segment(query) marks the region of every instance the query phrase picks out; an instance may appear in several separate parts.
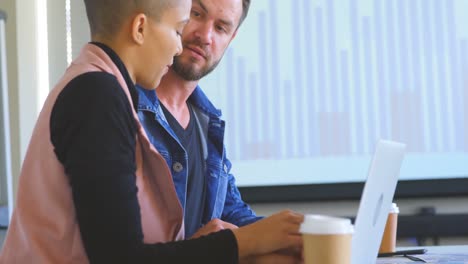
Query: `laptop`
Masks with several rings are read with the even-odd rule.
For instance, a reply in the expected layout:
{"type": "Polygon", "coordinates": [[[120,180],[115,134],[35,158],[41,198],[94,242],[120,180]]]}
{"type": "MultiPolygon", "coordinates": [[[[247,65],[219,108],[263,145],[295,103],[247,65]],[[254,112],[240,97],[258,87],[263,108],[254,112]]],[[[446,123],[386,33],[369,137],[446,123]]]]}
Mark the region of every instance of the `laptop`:
{"type": "Polygon", "coordinates": [[[357,215],[354,225],[354,234],[352,240],[352,250],[351,252],[352,258],[351,264],[375,264],[377,257],[387,218],[393,199],[406,146],[401,143],[384,140],[380,140],[377,144],[373,158],[370,167],[367,179],[363,190],[357,215]]]}

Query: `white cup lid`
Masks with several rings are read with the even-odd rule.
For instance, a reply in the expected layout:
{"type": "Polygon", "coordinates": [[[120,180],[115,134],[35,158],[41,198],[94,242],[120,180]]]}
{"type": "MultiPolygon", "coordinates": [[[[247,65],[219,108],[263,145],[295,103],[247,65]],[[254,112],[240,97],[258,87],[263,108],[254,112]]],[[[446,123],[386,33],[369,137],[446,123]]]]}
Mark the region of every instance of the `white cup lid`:
{"type": "Polygon", "coordinates": [[[390,208],[390,213],[399,213],[399,209],[396,203],[392,203],[391,210],[390,208]]]}
{"type": "Polygon", "coordinates": [[[321,215],[305,215],[304,221],[301,225],[300,229],[300,233],[307,234],[352,234],[354,231],[353,225],[351,223],[350,219],[327,216],[321,215]]]}

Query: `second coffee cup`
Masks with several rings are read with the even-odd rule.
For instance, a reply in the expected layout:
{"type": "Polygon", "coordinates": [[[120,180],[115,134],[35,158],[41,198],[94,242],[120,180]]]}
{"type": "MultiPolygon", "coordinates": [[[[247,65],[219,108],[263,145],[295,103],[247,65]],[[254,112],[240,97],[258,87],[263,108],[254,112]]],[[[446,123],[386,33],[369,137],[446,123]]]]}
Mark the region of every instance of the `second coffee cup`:
{"type": "Polygon", "coordinates": [[[351,243],[353,231],[353,226],[350,219],[325,216],[321,215],[306,215],[300,229],[303,237],[304,261],[305,264],[349,264],[351,261],[351,243]]]}
{"type": "Polygon", "coordinates": [[[396,248],[397,228],[399,209],[396,203],[392,203],[392,206],[389,212],[388,217],[385,228],[381,243],[379,250],[379,253],[384,253],[395,252],[396,248]]]}

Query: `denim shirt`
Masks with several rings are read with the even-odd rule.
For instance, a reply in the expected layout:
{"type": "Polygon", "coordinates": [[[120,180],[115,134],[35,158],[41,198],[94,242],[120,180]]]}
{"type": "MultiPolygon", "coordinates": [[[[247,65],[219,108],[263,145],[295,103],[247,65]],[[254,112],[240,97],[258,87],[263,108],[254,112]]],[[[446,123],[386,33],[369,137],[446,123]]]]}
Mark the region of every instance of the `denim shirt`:
{"type": "MultiPolygon", "coordinates": [[[[203,225],[215,218],[240,226],[247,225],[262,218],[257,217],[251,208],[242,200],[233,175],[229,173],[232,166],[225,153],[224,138],[225,122],[221,118],[221,111],[215,108],[198,85],[187,101],[193,106],[197,126],[200,131],[205,163],[206,191],[205,207],[202,221],[203,225]]],[[[155,91],[136,86],[139,94],[138,113],[139,119],[147,134],[150,141],[165,159],[170,169],[178,198],[185,212],[188,173],[187,169],[188,163],[188,155],[174,132],[169,125],[164,115],[155,91]]]]}

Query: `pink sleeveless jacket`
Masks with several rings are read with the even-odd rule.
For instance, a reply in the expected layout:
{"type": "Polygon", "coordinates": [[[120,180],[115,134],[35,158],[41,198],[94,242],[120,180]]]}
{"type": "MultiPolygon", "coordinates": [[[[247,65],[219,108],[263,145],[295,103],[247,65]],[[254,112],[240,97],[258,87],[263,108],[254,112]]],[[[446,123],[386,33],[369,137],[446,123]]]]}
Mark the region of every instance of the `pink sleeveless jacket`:
{"type": "MultiPolygon", "coordinates": [[[[48,264],[89,263],[82,242],[76,218],[71,189],[63,167],[56,157],[50,138],[49,124],[51,112],[57,97],[65,86],[77,76],[87,72],[101,71],[115,75],[126,94],[133,109],[133,105],[128,88],[120,72],[107,54],[97,46],[88,43],[83,49],[78,57],[67,70],[64,76],[50,93],[40,114],[31,139],[23,165],[19,181],[16,205],[0,257],[0,263],[10,264],[17,263],[39,263],[48,264]]],[[[165,242],[183,239],[183,211],[176,194],[170,172],[163,157],[158,153],[149,141],[143,129],[140,124],[137,134],[136,154],[138,198],[140,206],[143,232],[145,243],[165,242]]],[[[134,119],[138,121],[137,113],[133,111],[134,119]]]]}

